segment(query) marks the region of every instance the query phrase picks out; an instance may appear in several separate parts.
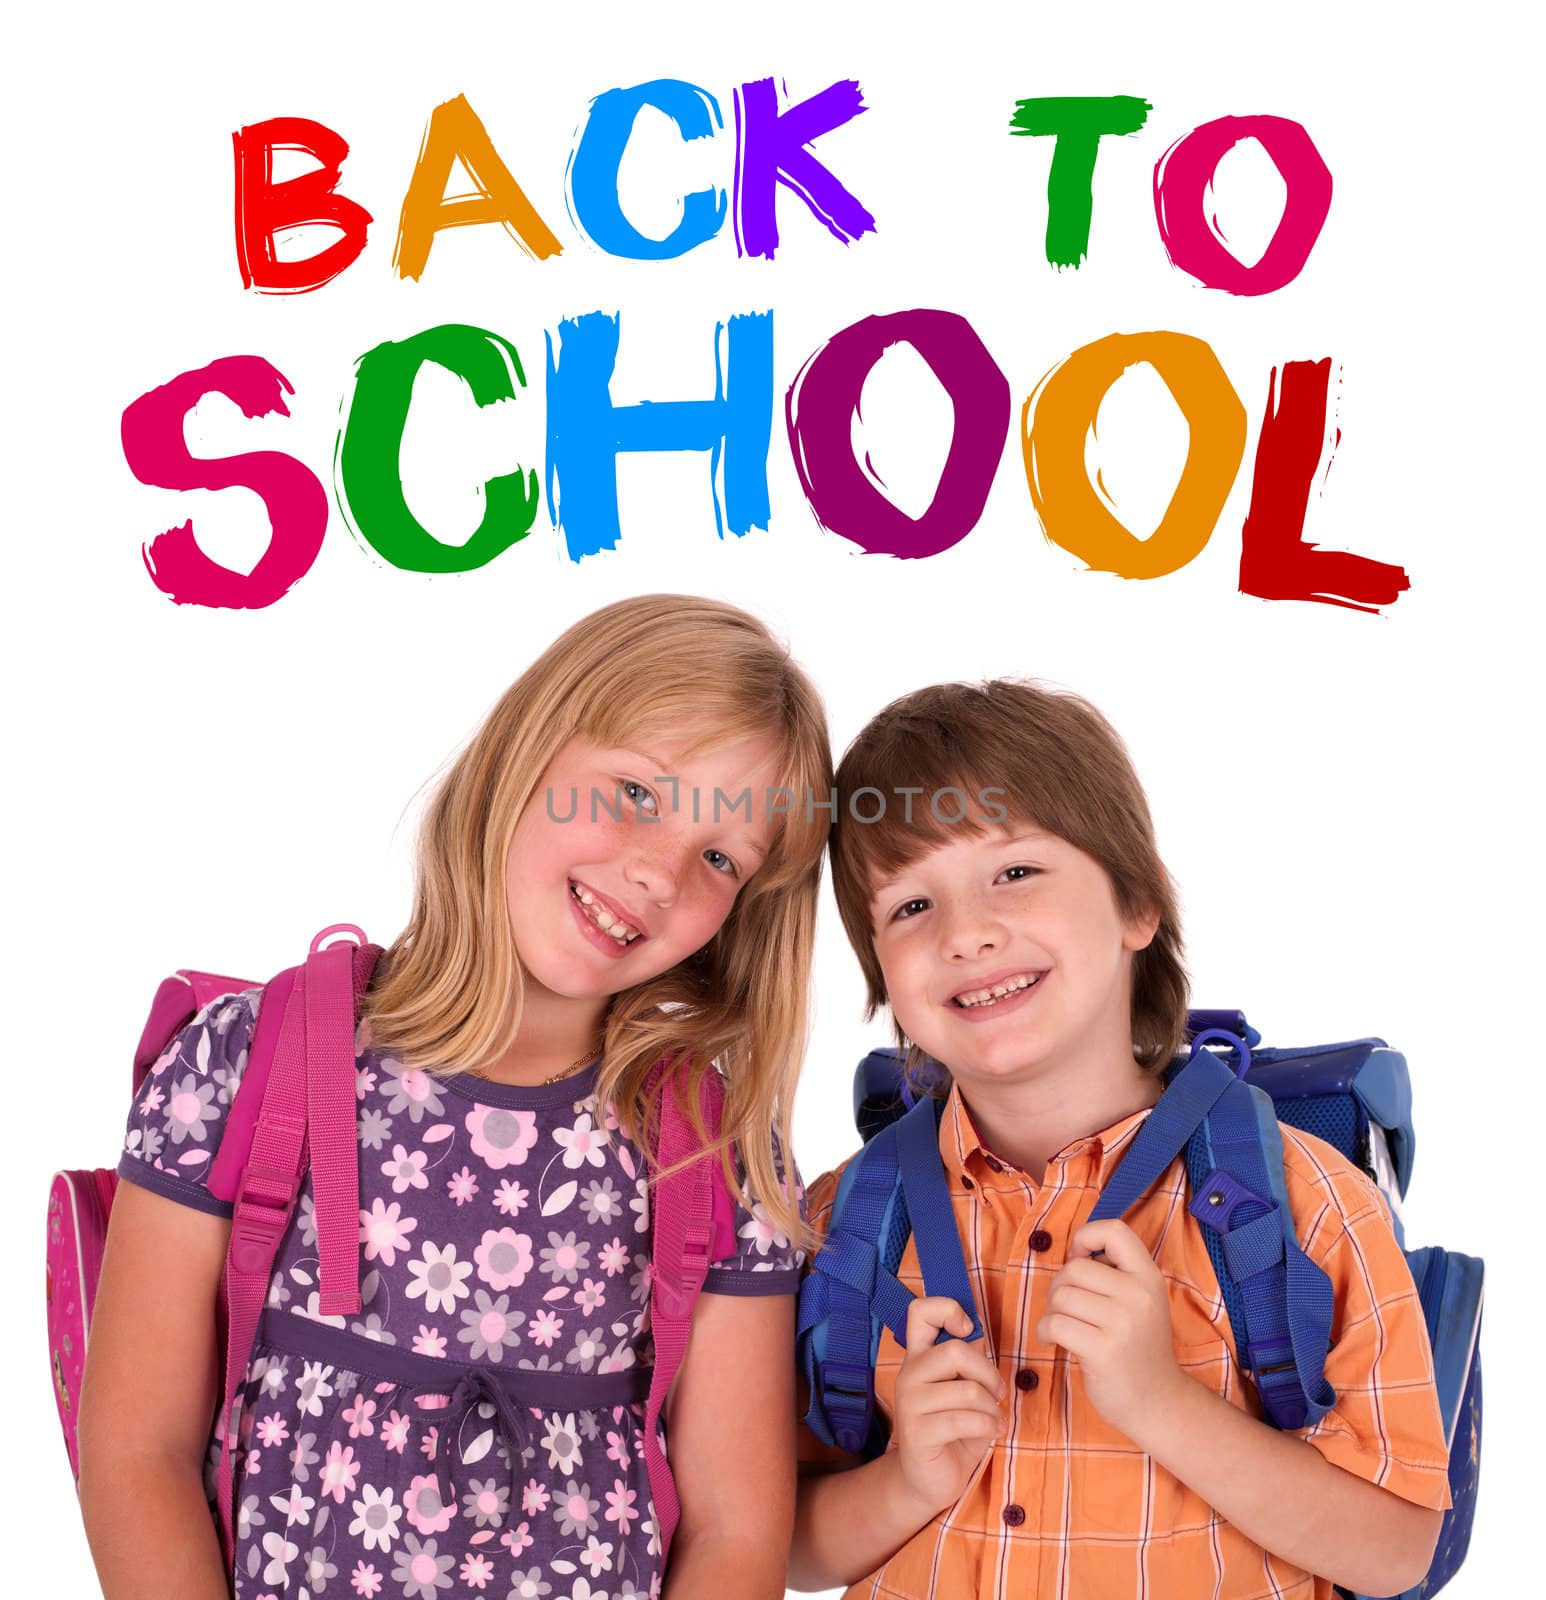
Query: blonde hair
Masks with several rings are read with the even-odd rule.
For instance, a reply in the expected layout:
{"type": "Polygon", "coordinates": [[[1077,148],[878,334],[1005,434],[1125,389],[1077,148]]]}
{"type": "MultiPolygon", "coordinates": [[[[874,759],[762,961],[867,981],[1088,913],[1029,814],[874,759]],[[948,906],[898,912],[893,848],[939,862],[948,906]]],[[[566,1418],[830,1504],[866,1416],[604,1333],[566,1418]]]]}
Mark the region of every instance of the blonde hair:
{"type": "MultiPolygon", "coordinates": [[[[1135,1058],[1146,1071],[1159,1073],[1180,1047],[1186,1028],[1188,986],[1176,892],[1156,846],[1147,800],[1123,742],[1101,713],[1077,695],[1026,681],[1003,679],[976,684],[950,683],[920,689],[886,706],[854,739],[837,770],[838,818],[831,835],[834,893],[848,936],[864,971],[868,994],[867,1019],[888,999],[874,946],[870,907],[872,888],[951,838],[983,831],[982,813],[944,822],[930,802],[906,808],[891,803],[875,822],[858,821],[846,810],[851,797],[871,788],[890,800],[907,787],[931,796],[953,788],[979,797],[992,790],[1008,820],[1044,828],[1091,856],[1107,873],[1119,912],[1126,918],[1152,911],[1159,919],[1154,939],[1134,956],[1130,1022],[1135,1058]]],[[[920,1058],[897,1030],[912,1069],[920,1058]]]]}
{"type": "MultiPolygon", "coordinates": [[[[510,1048],[519,1033],[524,989],[507,910],[506,863],[512,832],[556,754],[574,736],[615,747],[658,728],[693,738],[684,756],[759,736],[777,746],[777,784],[798,796],[830,794],[832,767],[824,710],[813,686],[762,622],[729,604],[691,595],[648,595],[605,606],[570,627],[510,686],[440,783],[421,826],[413,910],[364,1006],[372,1043],[429,1072],[472,1070],[510,1048]]],[[[740,1151],[748,1189],[783,1233],[804,1240],[797,1204],[777,1173],[768,1130],[790,1151],[790,1113],[807,1034],[807,992],[828,813],[797,803],[788,810],[764,863],[741,890],[722,926],[704,949],[653,979],[612,998],[596,1095],[615,1107],[624,1132],[650,1150],[655,1135],[645,1081],[661,1057],[679,1057],[673,1087],[696,1125],[701,1078],[717,1064],[726,1081],[719,1155],[733,1192],[740,1193],[729,1149],[740,1151]]]]}

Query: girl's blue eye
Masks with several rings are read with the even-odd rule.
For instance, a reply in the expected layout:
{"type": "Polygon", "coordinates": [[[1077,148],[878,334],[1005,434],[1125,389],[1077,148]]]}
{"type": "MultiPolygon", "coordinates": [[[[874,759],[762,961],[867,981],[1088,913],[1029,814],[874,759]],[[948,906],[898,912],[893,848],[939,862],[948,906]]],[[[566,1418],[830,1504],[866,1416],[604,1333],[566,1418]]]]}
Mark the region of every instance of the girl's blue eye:
{"type": "Polygon", "coordinates": [[[916,898],[905,902],[899,906],[893,916],[893,920],[906,920],[917,913],[917,910],[928,909],[930,902],[923,898],[916,898]]]}
{"type": "Polygon", "coordinates": [[[704,852],[705,859],[710,861],[715,870],[731,876],[738,876],[736,865],[732,858],[723,852],[716,849],[710,849],[704,852]]]}
{"type": "Polygon", "coordinates": [[[621,780],[620,787],[623,796],[633,804],[636,808],[649,814],[658,814],[658,800],[648,787],[634,780],[621,780]]]}

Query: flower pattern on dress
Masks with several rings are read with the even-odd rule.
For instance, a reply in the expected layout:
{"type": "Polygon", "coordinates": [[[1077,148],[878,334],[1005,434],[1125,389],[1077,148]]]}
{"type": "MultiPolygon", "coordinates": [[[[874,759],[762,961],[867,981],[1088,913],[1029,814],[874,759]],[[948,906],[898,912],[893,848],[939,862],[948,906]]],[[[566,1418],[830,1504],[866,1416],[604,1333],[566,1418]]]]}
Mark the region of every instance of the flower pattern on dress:
{"type": "MultiPolygon", "coordinates": [[[[356,1060],[360,1312],[324,1317],[310,1179],[274,1261],[267,1316],[325,1328],[360,1352],[351,1360],[319,1360],[259,1341],[249,1359],[237,1434],[235,1600],[436,1599],[479,1593],[500,1600],[616,1600],[660,1593],[660,1537],[645,1465],[643,1404],[514,1408],[521,1436],[507,1436],[489,1404],[447,1405],[459,1374],[481,1368],[506,1385],[525,1371],[565,1374],[566,1383],[649,1365],[650,1201],[646,1158],[593,1093],[595,1068],[533,1091],[414,1069],[368,1048],[356,1060]],[[440,1391],[380,1377],[395,1351],[445,1364],[440,1391]]],[[[246,1067],[257,994],[215,1000],[161,1054],[135,1098],[119,1169],[124,1176],[201,1209],[230,1213],[206,1189],[208,1171],[246,1067]]],[[[756,1205],[737,1207],[734,1255],[710,1265],[707,1288],[736,1293],[794,1293],[801,1261],[756,1205]]],[[[798,1176],[781,1164],[797,1196],[798,1176]]]]}

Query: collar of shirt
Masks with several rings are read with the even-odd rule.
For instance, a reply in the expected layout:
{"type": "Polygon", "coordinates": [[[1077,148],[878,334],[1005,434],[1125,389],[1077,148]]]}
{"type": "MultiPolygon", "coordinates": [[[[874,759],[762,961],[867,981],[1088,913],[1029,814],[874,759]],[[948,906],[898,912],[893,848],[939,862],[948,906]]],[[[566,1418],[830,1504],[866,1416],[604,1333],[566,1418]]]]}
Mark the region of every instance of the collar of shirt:
{"type": "MultiPolygon", "coordinates": [[[[953,1083],[940,1123],[939,1143],[943,1162],[953,1188],[963,1188],[969,1192],[996,1189],[1011,1192],[1037,1191],[1038,1186],[1027,1173],[992,1153],[981,1142],[958,1084],[953,1083]]],[[[1093,1168],[1097,1186],[1103,1189],[1152,1109],[1147,1106],[1118,1120],[1111,1126],[1076,1139],[1055,1154],[1049,1161],[1043,1184],[1056,1181],[1056,1168],[1077,1159],[1093,1168]]]]}

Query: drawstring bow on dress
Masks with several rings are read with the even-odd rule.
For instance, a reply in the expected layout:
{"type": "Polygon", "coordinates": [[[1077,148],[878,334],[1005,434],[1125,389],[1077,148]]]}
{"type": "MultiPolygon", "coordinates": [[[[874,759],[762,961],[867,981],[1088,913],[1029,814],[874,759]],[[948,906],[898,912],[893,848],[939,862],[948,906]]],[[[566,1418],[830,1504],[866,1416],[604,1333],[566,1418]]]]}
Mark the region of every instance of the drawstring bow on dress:
{"type": "Polygon", "coordinates": [[[466,1417],[484,1403],[492,1405],[494,1428],[510,1453],[512,1471],[528,1436],[527,1423],[502,1386],[487,1372],[473,1369],[462,1376],[451,1393],[448,1405],[443,1413],[445,1428],[437,1444],[435,1460],[442,1505],[449,1508],[453,1505],[454,1487],[451,1480],[450,1460],[453,1446],[457,1446],[466,1417]]]}

